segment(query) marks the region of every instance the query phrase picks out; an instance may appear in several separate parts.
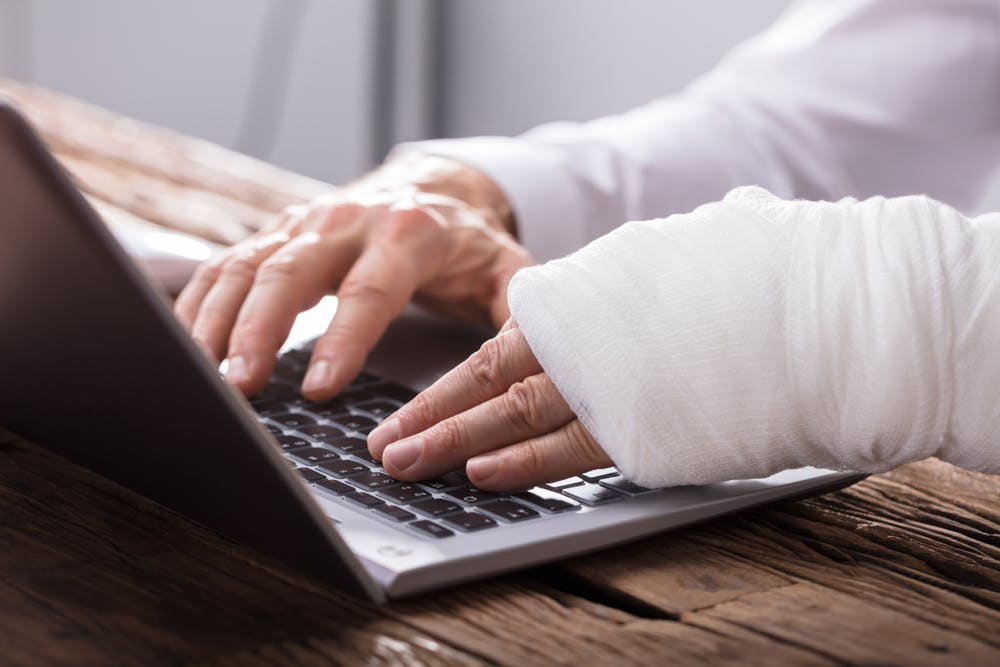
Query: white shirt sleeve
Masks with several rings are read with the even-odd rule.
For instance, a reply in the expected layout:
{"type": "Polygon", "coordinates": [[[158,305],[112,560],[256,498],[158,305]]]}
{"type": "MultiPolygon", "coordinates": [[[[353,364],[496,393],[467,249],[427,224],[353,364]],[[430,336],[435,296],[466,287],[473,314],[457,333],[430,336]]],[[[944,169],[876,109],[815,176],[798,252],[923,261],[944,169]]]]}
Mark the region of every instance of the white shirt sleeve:
{"type": "Polygon", "coordinates": [[[805,0],[795,4],[772,28],[735,49],[715,69],[680,93],[624,114],[585,123],[559,123],[542,126],[516,138],[487,137],[414,143],[402,146],[461,159],[491,176],[511,199],[523,244],[540,260],[562,256],[627,221],[663,216],[717,200],[736,185],[759,184],[780,195],[817,199],[924,193],[963,209],[975,207],[1000,157],[1000,3],[996,0],[805,0]]]}
{"type": "Polygon", "coordinates": [[[509,289],[511,311],[540,362],[578,417],[627,476],[645,486],[705,483],[765,476],[783,469],[806,466],[877,472],[932,455],[973,470],[1000,472],[1000,354],[1000,213],[969,220],[949,207],[922,196],[829,202],[783,201],[759,188],[740,188],[719,202],[661,220],[628,223],[570,256],[516,273],[509,289]]]}

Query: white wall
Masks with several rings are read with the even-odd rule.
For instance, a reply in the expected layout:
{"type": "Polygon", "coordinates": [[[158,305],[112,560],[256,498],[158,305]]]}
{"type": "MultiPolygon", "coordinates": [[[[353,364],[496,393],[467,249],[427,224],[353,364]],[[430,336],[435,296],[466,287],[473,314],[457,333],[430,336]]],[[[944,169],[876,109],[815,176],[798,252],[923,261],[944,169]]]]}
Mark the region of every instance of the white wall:
{"type": "Polygon", "coordinates": [[[311,1],[307,0],[86,0],[3,0],[0,4],[0,72],[80,97],[120,112],[250,152],[314,176],[339,183],[365,170],[370,160],[367,137],[368,88],[372,80],[370,69],[371,3],[366,0],[311,1]],[[288,24],[293,68],[286,87],[281,76],[273,77],[260,104],[249,104],[252,77],[269,74],[277,43],[261,29],[288,24]],[[271,125],[257,114],[260,106],[279,123],[274,141],[260,140],[271,125]],[[256,53],[262,39],[267,39],[272,52],[256,53]],[[301,20],[293,20],[301,8],[301,20]]]}
{"type": "MultiPolygon", "coordinates": [[[[375,39],[374,0],[0,0],[0,74],[40,83],[133,116],[234,147],[326,180],[343,183],[371,165],[375,39]],[[280,75],[282,48],[274,32],[291,36],[291,69],[287,80],[280,75]],[[254,77],[267,83],[264,96],[249,104],[254,77]],[[270,118],[276,122],[274,136],[269,136],[270,118]]],[[[440,1],[441,98],[436,101],[439,117],[435,124],[443,135],[516,132],[552,118],[587,118],[619,110],[672,90],[706,69],[732,44],[767,24],[788,0],[544,0],[400,0],[400,31],[420,30],[413,9],[440,1]]],[[[427,93],[402,84],[400,132],[411,139],[422,123],[407,123],[407,109],[427,111],[427,93]]],[[[404,70],[425,53],[405,45],[399,59],[404,70]]]]}
{"type": "Polygon", "coordinates": [[[469,2],[465,0],[446,0],[444,35],[444,129],[451,135],[519,132],[547,119],[583,120],[623,110],[678,89],[695,76],[708,70],[729,47],[770,24],[790,0],[672,0],[505,0],[501,2],[469,2]]]}

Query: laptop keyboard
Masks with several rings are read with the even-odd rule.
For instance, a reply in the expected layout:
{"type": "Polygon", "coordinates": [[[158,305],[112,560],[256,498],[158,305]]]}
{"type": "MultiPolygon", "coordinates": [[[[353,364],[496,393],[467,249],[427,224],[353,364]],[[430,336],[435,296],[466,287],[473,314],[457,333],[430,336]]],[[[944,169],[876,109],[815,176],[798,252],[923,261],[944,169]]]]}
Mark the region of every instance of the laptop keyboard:
{"type": "Polygon", "coordinates": [[[660,491],[641,487],[625,479],[615,468],[598,469],[523,492],[507,494],[491,492],[475,488],[461,470],[433,479],[414,483],[393,479],[367,451],[366,436],[376,425],[415,395],[410,389],[363,372],[350,386],[332,400],[318,405],[303,399],[298,391],[311,354],[306,350],[294,350],[281,355],[269,385],[251,402],[264,426],[272,433],[289,461],[304,480],[334,500],[368,512],[379,519],[434,540],[463,534],[495,529],[660,491]]]}

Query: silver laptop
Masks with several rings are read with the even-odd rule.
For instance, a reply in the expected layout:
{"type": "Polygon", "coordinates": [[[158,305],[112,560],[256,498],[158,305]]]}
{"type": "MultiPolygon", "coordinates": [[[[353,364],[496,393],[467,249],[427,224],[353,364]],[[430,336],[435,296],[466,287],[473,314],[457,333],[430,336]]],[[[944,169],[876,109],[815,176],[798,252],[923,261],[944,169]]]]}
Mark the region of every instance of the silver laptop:
{"type": "Polygon", "coordinates": [[[303,401],[296,390],[308,358],[310,326],[321,332],[329,313],[313,312],[300,319],[269,386],[250,403],[232,391],[179,325],[164,300],[114,240],[112,234],[14,108],[0,105],[0,424],[246,544],[353,593],[376,600],[406,596],[613,545],[773,501],[829,491],[857,481],[857,474],[811,469],[790,470],[765,479],[659,490],[638,487],[608,468],[515,494],[492,494],[472,487],[460,471],[412,485],[392,479],[367,454],[365,435],[381,419],[475,348],[487,332],[450,325],[412,310],[392,327],[359,379],[334,400],[319,406],[303,401]]]}

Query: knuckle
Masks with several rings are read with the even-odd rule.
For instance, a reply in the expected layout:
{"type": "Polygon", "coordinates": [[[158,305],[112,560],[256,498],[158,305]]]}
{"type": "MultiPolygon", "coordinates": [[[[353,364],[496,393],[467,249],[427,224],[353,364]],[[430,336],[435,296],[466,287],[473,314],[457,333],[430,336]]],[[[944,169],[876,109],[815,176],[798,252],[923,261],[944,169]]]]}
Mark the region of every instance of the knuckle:
{"type": "Polygon", "coordinates": [[[292,256],[279,253],[269,258],[262,263],[257,271],[257,281],[263,284],[278,282],[285,282],[293,280],[299,276],[301,269],[292,256]]]}
{"type": "Polygon", "coordinates": [[[428,212],[419,208],[405,208],[392,211],[381,228],[381,236],[383,240],[393,244],[403,242],[437,227],[437,222],[428,212]]]}
{"type": "Polygon", "coordinates": [[[250,257],[242,253],[237,253],[226,258],[221,268],[220,274],[224,274],[231,278],[245,279],[253,276],[256,271],[256,266],[250,257]]]}
{"type": "Polygon", "coordinates": [[[380,303],[391,301],[392,297],[391,291],[384,285],[365,280],[347,278],[342,284],[337,292],[339,300],[353,300],[365,302],[373,302],[380,303]]]}
{"type": "Polygon", "coordinates": [[[313,210],[310,218],[311,226],[313,230],[322,234],[337,232],[354,226],[362,216],[364,206],[353,202],[335,202],[313,210]]]}
{"type": "Polygon", "coordinates": [[[467,431],[460,419],[450,418],[438,423],[434,429],[433,440],[438,453],[450,459],[459,455],[464,451],[467,440],[467,431]]]}
{"type": "Polygon", "coordinates": [[[502,352],[502,344],[497,337],[484,342],[479,349],[468,359],[467,368],[472,380],[477,385],[494,392],[499,392],[504,389],[499,377],[500,360],[502,352]]]}
{"type": "Polygon", "coordinates": [[[531,429],[539,424],[542,416],[541,399],[538,390],[537,384],[530,378],[512,385],[505,394],[506,416],[511,426],[519,431],[531,429]]]}
{"type": "Polygon", "coordinates": [[[533,441],[524,444],[514,450],[514,461],[516,469],[524,476],[530,478],[537,478],[543,475],[546,468],[546,457],[543,448],[539,442],[533,441]]]}
{"type": "Polygon", "coordinates": [[[411,433],[422,430],[437,421],[436,417],[437,411],[432,401],[422,392],[397,412],[396,416],[399,421],[404,432],[411,433]]]}

